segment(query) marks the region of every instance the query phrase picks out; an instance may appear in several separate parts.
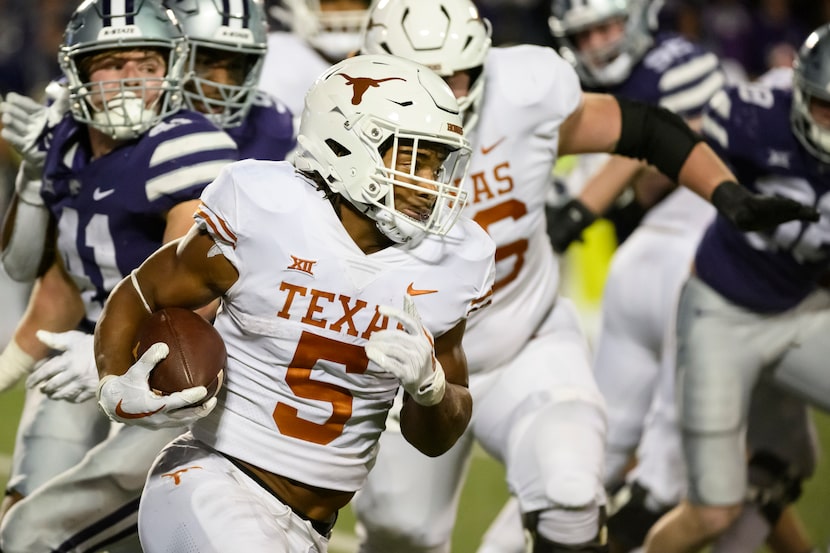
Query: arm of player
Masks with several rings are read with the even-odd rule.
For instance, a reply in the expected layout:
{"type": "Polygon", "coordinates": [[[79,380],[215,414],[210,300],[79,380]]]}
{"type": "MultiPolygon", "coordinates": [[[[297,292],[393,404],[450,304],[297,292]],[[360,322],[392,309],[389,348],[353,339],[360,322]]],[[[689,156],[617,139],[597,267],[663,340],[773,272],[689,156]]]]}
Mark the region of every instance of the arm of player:
{"type": "Polygon", "coordinates": [[[563,253],[571,243],[581,239],[582,232],[588,227],[612,205],[615,200],[631,182],[645,167],[641,162],[623,157],[615,156],[610,159],[588,180],[578,196],[553,209],[550,215],[552,224],[550,234],[551,243],[556,253],[563,253]]]}
{"type": "Polygon", "coordinates": [[[77,327],[84,314],[84,307],[77,288],[63,268],[57,258],[51,267],[36,281],[29,298],[28,305],[24,315],[17,324],[13,337],[0,355],[0,393],[14,386],[23,377],[29,374],[35,367],[36,362],[46,357],[50,349],[36,338],[36,333],[40,328],[53,332],[63,332],[77,327]]]}
{"type": "Polygon", "coordinates": [[[50,224],[50,214],[40,195],[43,168],[46,152],[42,147],[41,139],[47,131],[61,120],[69,107],[68,90],[53,82],[46,90],[53,103],[48,107],[22,95],[9,93],[0,105],[3,127],[0,135],[12,145],[22,158],[15,182],[15,193],[4,222],[0,260],[10,277],[18,281],[33,281],[42,271],[49,241],[53,230],[50,224]]]}
{"type": "Polygon", "coordinates": [[[405,296],[404,310],[381,306],[381,313],[402,324],[403,330],[392,328],[373,333],[366,346],[367,356],[384,371],[394,374],[399,380],[406,393],[401,414],[401,431],[405,438],[420,451],[429,456],[439,456],[452,446],[465,430],[472,414],[472,400],[467,387],[467,367],[461,344],[465,323],[461,323],[437,339],[423,326],[411,297],[405,296]]]}
{"type": "Polygon", "coordinates": [[[709,146],[685,124],[681,118],[665,109],[616,98],[607,94],[584,94],[584,101],[560,127],[559,147],[560,155],[603,151],[645,160],[677,183],[687,187],[709,201],[726,217],[741,230],[758,230],[772,227],[792,219],[818,220],[818,214],[815,209],[787,198],[756,195],[737,184],[735,176],[709,146]]]}
{"type": "Polygon", "coordinates": [[[98,390],[99,404],[110,417],[125,423],[156,427],[187,424],[207,414],[215,404],[214,398],[202,405],[193,405],[203,399],[207,393],[204,387],[192,388],[166,396],[157,396],[148,385],[149,371],[167,355],[167,345],[152,345],[138,361],[134,360],[132,353],[140,327],[154,311],[173,306],[194,309],[204,306],[222,295],[239,278],[236,269],[224,256],[207,254],[215,244],[209,235],[193,226],[186,236],[179,240],[168,243],[152,255],[130,276],[120,282],[109,296],[95,331],[95,357],[100,379],[98,390]]]}

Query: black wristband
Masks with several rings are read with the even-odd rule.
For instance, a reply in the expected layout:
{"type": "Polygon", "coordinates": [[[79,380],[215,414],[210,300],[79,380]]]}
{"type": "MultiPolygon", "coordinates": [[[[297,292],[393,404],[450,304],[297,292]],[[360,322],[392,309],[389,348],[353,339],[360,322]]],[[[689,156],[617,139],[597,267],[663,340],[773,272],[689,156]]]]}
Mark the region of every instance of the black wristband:
{"type": "Polygon", "coordinates": [[[644,103],[616,97],[621,111],[621,133],[613,153],[646,161],[676,182],[681,169],[692,150],[701,139],[679,116],[662,107],[651,106],[644,103]]]}
{"type": "Polygon", "coordinates": [[[736,213],[751,194],[748,190],[737,183],[733,181],[724,181],[715,188],[711,196],[711,204],[717,208],[720,212],[728,216],[736,213]]]}

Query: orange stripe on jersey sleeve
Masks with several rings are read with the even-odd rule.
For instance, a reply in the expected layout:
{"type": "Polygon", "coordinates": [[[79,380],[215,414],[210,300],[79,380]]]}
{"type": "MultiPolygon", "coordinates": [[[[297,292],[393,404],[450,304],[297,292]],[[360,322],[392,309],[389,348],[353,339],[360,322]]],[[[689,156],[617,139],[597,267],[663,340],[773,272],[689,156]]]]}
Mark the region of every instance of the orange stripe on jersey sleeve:
{"type": "Polygon", "coordinates": [[[484,295],[478,298],[473,300],[470,305],[470,309],[468,311],[468,315],[485,307],[491,303],[492,300],[493,290],[492,286],[484,295]]]}
{"type": "Polygon", "coordinates": [[[210,213],[208,208],[202,203],[196,212],[196,216],[204,220],[210,227],[214,235],[223,241],[235,247],[237,238],[225,221],[211,212],[210,213]]]}

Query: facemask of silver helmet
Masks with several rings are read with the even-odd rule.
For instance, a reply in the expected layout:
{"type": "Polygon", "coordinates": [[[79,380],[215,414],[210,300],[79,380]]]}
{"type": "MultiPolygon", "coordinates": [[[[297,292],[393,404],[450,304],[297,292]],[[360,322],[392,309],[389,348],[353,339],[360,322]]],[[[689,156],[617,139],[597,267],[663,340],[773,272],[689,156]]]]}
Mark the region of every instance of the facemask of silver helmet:
{"type": "Polygon", "coordinates": [[[272,16],[301,37],[310,45],[331,61],[340,61],[359,48],[360,32],[364,25],[368,12],[369,0],[364,1],[365,8],[346,10],[323,10],[321,4],[326,0],[282,0],[283,6],[274,6],[269,10],[272,16]]]}
{"type": "Polygon", "coordinates": [[[633,68],[653,44],[653,34],[657,28],[657,15],[663,4],[663,0],[553,0],[548,25],[557,44],[560,55],[575,67],[584,86],[592,87],[604,87],[617,85],[627,79],[633,68]],[[581,53],[576,42],[576,35],[594,27],[616,20],[624,21],[624,32],[621,38],[599,50],[581,53]]]}
{"type": "Polygon", "coordinates": [[[491,45],[491,27],[488,20],[480,18],[476,6],[469,0],[398,0],[389,2],[378,2],[371,9],[361,47],[361,53],[390,54],[409,59],[426,66],[446,78],[459,71],[468,71],[471,80],[468,94],[457,99],[468,135],[478,121],[484,85],[484,63],[491,45]]]}
{"type": "Polygon", "coordinates": [[[224,129],[240,126],[248,113],[256,95],[264,57],[267,50],[267,27],[263,6],[258,0],[180,0],[168,1],[188,39],[190,47],[184,90],[184,99],[189,108],[203,113],[216,124],[224,129]],[[211,79],[207,72],[212,65],[225,70],[234,83],[224,83],[211,79]]]}
{"type": "Polygon", "coordinates": [[[791,112],[791,122],[794,134],[809,152],[824,163],[830,163],[830,128],[821,125],[810,112],[811,101],[815,99],[830,102],[830,24],[821,27],[811,33],[801,47],[794,62],[793,85],[793,98],[791,112]]]}
{"type": "Polygon", "coordinates": [[[457,103],[446,83],[429,69],[404,59],[385,55],[361,55],[340,62],[325,72],[307,93],[298,136],[298,149],[294,162],[297,170],[317,173],[331,189],[373,220],[384,235],[398,243],[416,244],[428,234],[443,235],[449,231],[466,203],[466,192],[458,188],[468,166],[471,152],[468,141],[464,138],[457,103]],[[418,165],[421,151],[440,152],[440,169],[426,178],[418,165]],[[414,191],[406,205],[400,205],[395,194],[398,187],[414,191]],[[387,166],[382,156],[391,148],[392,162],[387,166]],[[398,163],[399,154],[404,159],[411,157],[411,163],[398,163]]]}
{"type": "Polygon", "coordinates": [[[97,129],[117,140],[136,138],[169,115],[179,110],[182,102],[181,87],[187,51],[185,38],[173,15],[154,0],[134,0],[130,2],[110,2],[102,0],[86,0],[76,9],[67,26],[58,56],[59,63],[68,80],[71,112],[76,121],[97,129]],[[83,67],[93,57],[107,52],[132,50],[160,52],[166,65],[164,77],[143,77],[138,75],[112,80],[92,82],[83,67]]]}

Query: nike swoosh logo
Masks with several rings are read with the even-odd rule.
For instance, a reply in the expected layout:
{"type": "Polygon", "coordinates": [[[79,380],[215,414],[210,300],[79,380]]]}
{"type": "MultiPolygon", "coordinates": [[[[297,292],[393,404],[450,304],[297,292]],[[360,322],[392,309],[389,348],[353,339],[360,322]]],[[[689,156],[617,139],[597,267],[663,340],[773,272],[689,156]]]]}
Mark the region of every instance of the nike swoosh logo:
{"type": "Polygon", "coordinates": [[[504,136],[496,142],[490,146],[488,147],[484,147],[483,145],[480,149],[483,156],[488,154],[502,143],[506,138],[506,136],[504,136]]]}
{"type": "Polygon", "coordinates": [[[111,189],[104,191],[100,190],[97,186],[93,193],[93,201],[99,201],[109,196],[115,192],[115,190],[111,189]]]}
{"type": "Polygon", "coordinates": [[[115,409],[115,414],[120,417],[126,419],[137,419],[149,417],[162,410],[166,405],[163,405],[155,411],[138,413],[131,413],[127,412],[122,409],[122,405],[123,399],[118,401],[118,403],[115,409]]]}
{"type": "Polygon", "coordinates": [[[410,283],[406,291],[408,295],[413,296],[423,295],[428,294],[436,293],[439,291],[437,290],[416,289],[412,287],[414,283],[410,283]]]}

